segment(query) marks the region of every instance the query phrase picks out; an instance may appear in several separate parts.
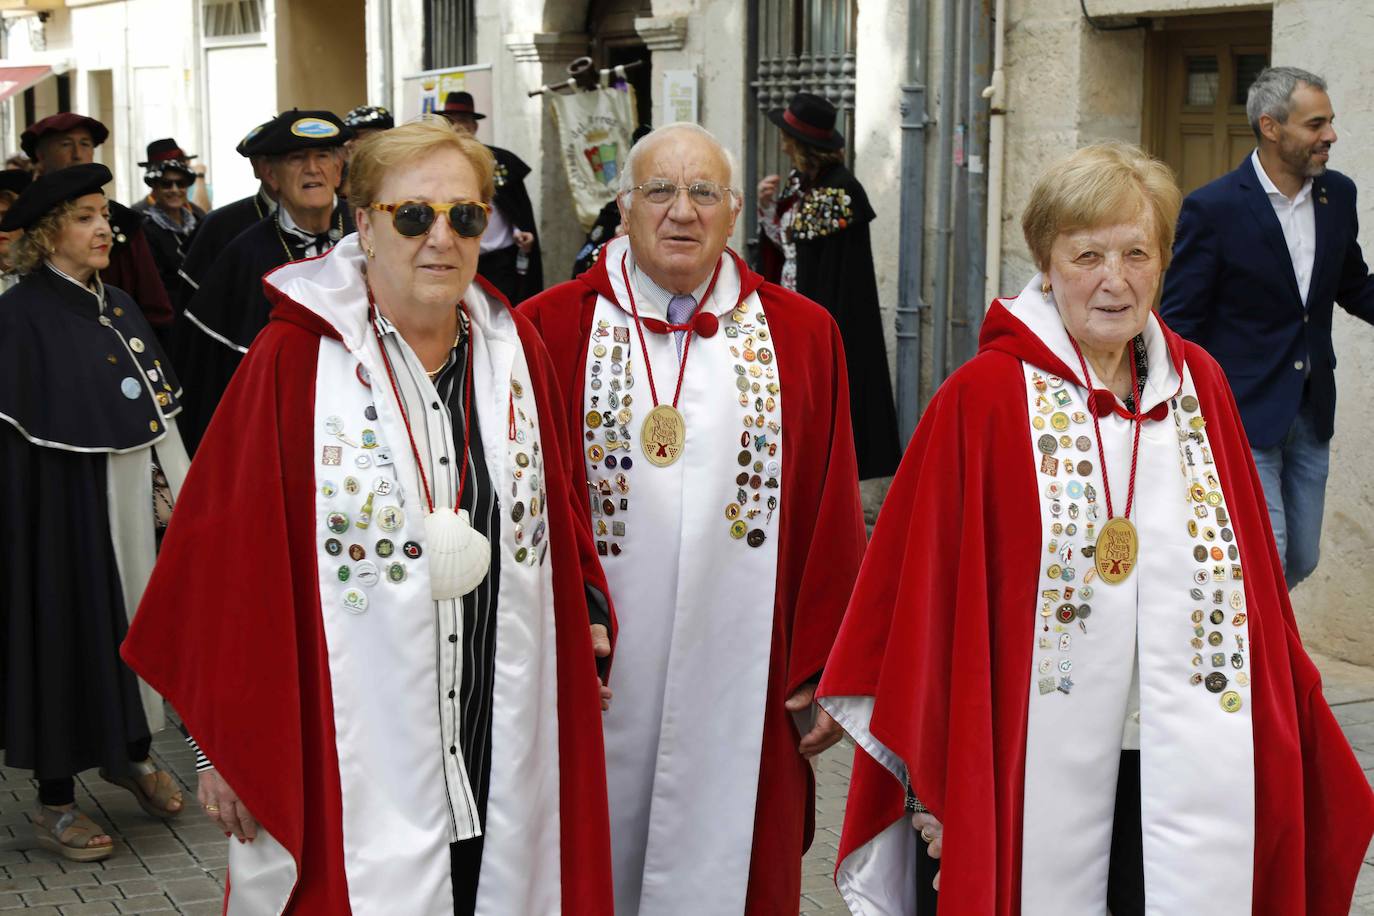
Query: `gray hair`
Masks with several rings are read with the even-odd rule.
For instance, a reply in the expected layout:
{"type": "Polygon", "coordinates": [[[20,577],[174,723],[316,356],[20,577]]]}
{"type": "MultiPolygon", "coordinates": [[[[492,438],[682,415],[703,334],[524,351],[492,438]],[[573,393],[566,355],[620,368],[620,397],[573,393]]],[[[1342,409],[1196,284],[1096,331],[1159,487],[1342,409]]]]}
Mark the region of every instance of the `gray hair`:
{"type": "Polygon", "coordinates": [[[1301,83],[1325,92],[1328,86],[1323,78],[1306,70],[1294,67],[1270,67],[1261,71],[1248,91],[1246,109],[1248,120],[1257,141],[1261,140],[1260,117],[1266,114],[1279,124],[1285,124],[1292,109],[1292,95],[1301,83]]]}
{"type": "Polygon", "coordinates": [[[737,157],[709,131],[694,122],[681,121],[671,123],[655,129],[633,145],[622,167],[619,177],[617,192],[624,200],[624,205],[628,210],[634,197],[629,192],[639,183],[636,177],[638,161],[647,148],[665,139],[665,135],[671,132],[682,131],[691,132],[707,139],[727,163],[729,175],[729,189],[732,193],[733,207],[738,211],[742,206],[743,199],[739,184],[739,165],[737,157]]]}

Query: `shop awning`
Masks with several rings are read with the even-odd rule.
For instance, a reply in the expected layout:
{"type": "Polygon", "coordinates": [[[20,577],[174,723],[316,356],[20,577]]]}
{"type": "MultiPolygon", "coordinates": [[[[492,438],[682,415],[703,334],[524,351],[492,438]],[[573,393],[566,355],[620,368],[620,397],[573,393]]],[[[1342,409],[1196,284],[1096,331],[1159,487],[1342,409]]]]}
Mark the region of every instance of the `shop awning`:
{"type": "Polygon", "coordinates": [[[0,103],[25,90],[47,76],[52,72],[52,67],[45,65],[0,67],[0,103]]]}

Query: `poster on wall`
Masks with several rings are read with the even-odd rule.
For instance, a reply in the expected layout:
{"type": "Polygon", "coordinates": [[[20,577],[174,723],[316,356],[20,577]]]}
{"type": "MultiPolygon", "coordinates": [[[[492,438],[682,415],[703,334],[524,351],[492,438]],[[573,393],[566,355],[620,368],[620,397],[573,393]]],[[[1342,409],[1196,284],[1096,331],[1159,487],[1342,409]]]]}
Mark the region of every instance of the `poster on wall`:
{"type": "MultiPolygon", "coordinates": [[[[441,110],[448,92],[467,91],[473,96],[476,112],[490,116],[492,109],[492,69],[490,63],[460,67],[425,71],[404,78],[402,82],[402,99],[397,124],[409,121],[422,114],[441,110]]],[[[494,138],[489,118],[478,121],[477,138],[490,145],[494,138]]]]}
{"type": "Polygon", "coordinates": [[[607,86],[595,90],[553,94],[551,100],[558,127],[562,156],[578,219],[585,228],[590,228],[605,205],[615,198],[620,168],[630,148],[637,110],[633,87],[627,84],[622,88],[607,86]]]}

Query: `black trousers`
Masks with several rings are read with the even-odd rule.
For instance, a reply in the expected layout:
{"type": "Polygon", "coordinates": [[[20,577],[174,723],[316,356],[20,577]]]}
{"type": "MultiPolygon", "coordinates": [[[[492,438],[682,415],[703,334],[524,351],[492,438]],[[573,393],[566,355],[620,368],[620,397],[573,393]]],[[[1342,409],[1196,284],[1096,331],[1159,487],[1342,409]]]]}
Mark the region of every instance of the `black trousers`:
{"type": "MultiPolygon", "coordinates": [[[[1107,895],[1108,910],[1112,916],[1143,916],[1145,908],[1140,770],[1140,752],[1136,750],[1122,750],[1120,759],[1110,856],[1107,895]]],[[[916,866],[918,883],[917,914],[928,916],[937,912],[938,894],[931,886],[939,867],[939,861],[930,858],[923,842],[919,846],[916,866]]]]}
{"type": "MultiPolygon", "coordinates": [[[[73,776],[38,779],[38,794],[40,804],[51,807],[73,804],[75,800],[75,781],[73,776]]],[[[128,757],[131,762],[137,763],[148,759],[151,745],[151,736],[132,742],[128,745],[128,757]]]]}

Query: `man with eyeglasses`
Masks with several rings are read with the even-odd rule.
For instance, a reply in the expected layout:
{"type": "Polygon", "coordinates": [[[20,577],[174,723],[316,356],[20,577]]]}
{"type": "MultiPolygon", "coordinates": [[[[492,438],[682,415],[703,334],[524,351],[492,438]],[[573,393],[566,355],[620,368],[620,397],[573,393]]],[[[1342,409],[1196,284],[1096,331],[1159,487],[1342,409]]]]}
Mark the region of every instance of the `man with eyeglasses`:
{"type": "MultiPolygon", "coordinates": [[[[102,282],[120,288],[132,297],[160,337],[166,340],[174,320],[174,313],[168,291],[164,285],[144,230],[144,218],[130,208],[109,199],[112,245],[108,266],[99,272],[102,282]]],[[[95,151],[109,136],[109,129],[98,120],[72,112],[62,112],[37,121],[21,134],[21,148],[35,163],[35,175],[49,174],[74,165],[93,162],[95,151]]]]}
{"type": "Polygon", "coordinates": [[[657,129],[633,146],[622,173],[619,202],[626,235],[611,240],[592,269],[521,306],[544,337],[569,404],[569,445],[585,462],[596,547],[607,576],[618,625],[612,688],[623,698],[604,716],[617,914],[680,914],[687,899],[694,913],[795,913],[800,898],[801,856],[814,834],[812,758],[839,740],[838,725],[811,703],[820,672],[838,629],[865,547],[842,339],[830,314],[812,301],[765,281],[726,246],[742,204],[734,157],[699,125],[682,123],[657,129]]]}
{"type": "Polygon", "coordinates": [[[189,191],[199,178],[189,161],[197,156],[186,154],[174,138],[165,138],[148,143],[147,160],[138,164],[145,169],[144,182],[150,189],[150,196],[136,203],[132,209],[146,217],[145,231],[164,286],[170,292],[178,288],[180,281],[179,271],[192,242],[206,215],[203,209],[189,200],[189,191]]]}
{"type": "Polygon", "coordinates": [[[265,159],[264,181],[279,199],[276,211],[240,233],[214,261],[193,297],[188,301],[173,358],[186,390],[181,426],[188,451],[195,450],[228,383],[249,346],[267,322],[271,307],[260,281],[265,273],[285,263],[323,255],[354,228],[352,216],[337,194],[343,166],[343,145],[353,134],[332,111],[292,110],[265,124],[246,144],[245,153],[265,159]]]}
{"type": "MultiPolygon", "coordinates": [[[[478,273],[500,290],[513,306],[543,290],[542,258],[532,204],[523,181],[531,171],[530,167],[513,152],[499,147],[487,145],[496,161],[495,192],[490,222],[481,242],[478,273]]],[[[468,91],[449,92],[440,113],[458,129],[476,135],[479,121],[488,116],[476,111],[473,96],[468,91]]]]}

